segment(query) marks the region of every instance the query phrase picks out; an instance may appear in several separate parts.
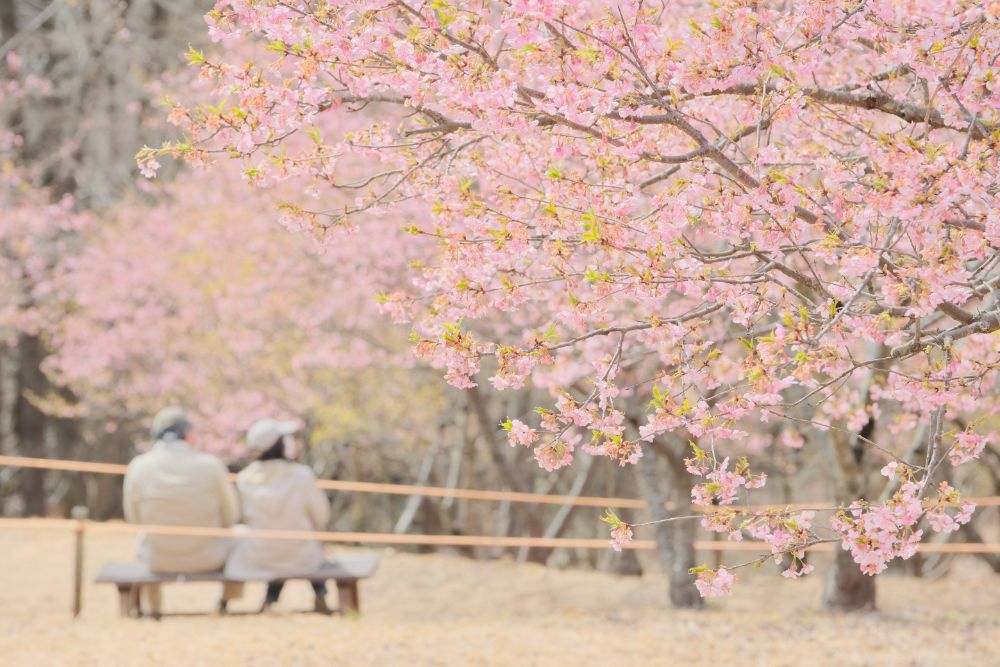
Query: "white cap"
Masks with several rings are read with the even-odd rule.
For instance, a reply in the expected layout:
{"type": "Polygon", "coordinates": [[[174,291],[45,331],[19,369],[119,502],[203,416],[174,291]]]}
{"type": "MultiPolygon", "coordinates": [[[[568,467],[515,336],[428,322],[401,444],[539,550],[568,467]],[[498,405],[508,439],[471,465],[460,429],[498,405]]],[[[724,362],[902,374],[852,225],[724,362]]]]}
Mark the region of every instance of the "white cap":
{"type": "Polygon", "coordinates": [[[268,450],[284,436],[293,434],[300,430],[299,423],[292,421],[282,421],[266,418],[258,421],[251,426],[247,433],[247,446],[251,451],[262,453],[268,450]]]}

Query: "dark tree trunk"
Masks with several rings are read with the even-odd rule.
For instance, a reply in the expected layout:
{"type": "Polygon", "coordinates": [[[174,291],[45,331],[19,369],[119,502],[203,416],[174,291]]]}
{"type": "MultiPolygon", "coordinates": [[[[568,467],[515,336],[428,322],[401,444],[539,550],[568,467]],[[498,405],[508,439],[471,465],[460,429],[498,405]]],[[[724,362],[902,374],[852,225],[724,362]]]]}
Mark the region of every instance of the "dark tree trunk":
{"type": "Polygon", "coordinates": [[[852,558],[849,552],[837,547],[834,562],[829,574],[823,597],[823,605],[826,610],[843,612],[872,611],[876,609],[876,589],[874,577],[863,574],[852,558]]]}
{"type": "MultiPolygon", "coordinates": [[[[668,581],[668,598],[674,608],[699,609],[704,606],[704,601],[694,586],[695,576],[689,573],[689,569],[696,566],[694,540],[696,524],[689,520],[684,520],[658,524],[647,528],[654,532],[657,555],[668,581]]],[[[651,520],[660,520],[683,513],[689,506],[685,489],[689,481],[685,478],[683,466],[667,445],[660,445],[652,449],[647,449],[644,459],[637,467],[641,483],[642,494],[647,503],[651,520]],[[666,504],[667,498],[661,488],[663,467],[668,471],[669,495],[674,509],[667,511],[666,504]],[[666,460],[667,466],[659,465],[654,452],[666,460]]]]}
{"type": "MultiPolygon", "coordinates": [[[[442,522],[438,505],[430,499],[425,499],[420,508],[421,523],[422,529],[425,534],[436,535],[442,535],[447,533],[442,522]]],[[[441,547],[429,545],[422,545],[417,547],[418,553],[432,553],[438,551],[442,551],[441,547]]]]}
{"type": "MultiPolygon", "coordinates": [[[[18,343],[19,360],[18,371],[18,392],[15,408],[13,430],[18,452],[27,457],[44,457],[45,415],[30,399],[44,396],[46,389],[46,379],[41,370],[41,364],[44,358],[43,344],[36,335],[21,334],[18,343]]],[[[42,470],[26,469],[21,472],[24,516],[42,516],[46,514],[45,478],[42,470]]]]}
{"type": "Polygon", "coordinates": [[[616,574],[624,576],[632,576],[641,577],[643,573],[642,565],[638,559],[636,550],[626,549],[616,556],[610,569],[616,574]]]}
{"type": "MultiPolygon", "coordinates": [[[[868,448],[865,442],[872,434],[875,420],[871,418],[856,437],[841,431],[830,434],[827,450],[832,459],[837,503],[848,503],[867,496],[866,479],[866,453],[868,448]]],[[[876,583],[874,577],[862,573],[848,551],[835,546],[835,555],[823,594],[822,605],[826,610],[842,612],[869,611],[876,609],[876,583]]]]}
{"type": "MultiPolygon", "coordinates": [[[[81,420],[74,417],[59,417],[54,419],[50,418],[51,429],[54,435],[59,458],[74,460],[84,458],[81,454],[81,420]]],[[[62,491],[55,502],[58,506],[58,516],[69,517],[72,507],[79,505],[87,505],[87,493],[84,474],[72,472],[61,474],[59,478],[62,491]]],[[[67,389],[62,389],[59,395],[69,404],[75,403],[76,397],[67,389]]],[[[50,499],[50,505],[54,504],[50,499]]]]}
{"type": "Polygon", "coordinates": [[[0,4],[0,44],[5,43],[13,37],[18,32],[17,13],[16,2],[4,2],[0,4]]]}
{"type": "MultiPolygon", "coordinates": [[[[690,573],[690,569],[698,565],[694,544],[696,533],[697,523],[690,520],[673,523],[674,553],[673,566],[670,575],[670,583],[669,594],[672,605],[677,608],[703,608],[704,600],[694,585],[696,577],[690,573]]],[[[687,507],[686,501],[682,506],[687,507]]]]}
{"type": "MultiPolygon", "coordinates": [[[[123,478],[116,475],[87,475],[87,502],[91,516],[103,521],[122,518],[123,514],[122,503],[123,478]]],[[[104,462],[123,463],[129,461],[133,453],[133,440],[125,429],[119,429],[100,440],[95,448],[95,459],[104,462]]]]}
{"type": "MultiPolygon", "coordinates": [[[[961,532],[964,534],[968,542],[981,544],[985,543],[985,539],[973,523],[969,523],[962,526],[961,532]]],[[[974,555],[985,561],[992,569],[994,573],[1000,573],[1000,555],[993,553],[976,553],[974,555]]]]}

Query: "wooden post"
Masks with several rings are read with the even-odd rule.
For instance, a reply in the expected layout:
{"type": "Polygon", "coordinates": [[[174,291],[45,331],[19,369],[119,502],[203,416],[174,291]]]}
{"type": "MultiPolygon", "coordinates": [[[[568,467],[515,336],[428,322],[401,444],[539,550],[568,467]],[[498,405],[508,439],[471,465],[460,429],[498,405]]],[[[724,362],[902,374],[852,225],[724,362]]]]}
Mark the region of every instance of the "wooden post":
{"type": "Polygon", "coordinates": [[[86,506],[74,506],[71,511],[71,517],[77,522],[74,528],[75,542],[73,598],[73,614],[74,618],[78,617],[82,609],[82,586],[84,551],[84,533],[89,512],[86,506]]]}
{"type": "Polygon", "coordinates": [[[117,584],[119,594],[120,612],[121,617],[126,618],[133,616],[134,602],[134,592],[138,587],[125,584],[117,584]]]}
{"type": "Polygon", "coordinates": [[[358,585],[358,580],[337,580],[338,595],[339,603],[339,612],[343,615],[360,612],[358,585]]]}

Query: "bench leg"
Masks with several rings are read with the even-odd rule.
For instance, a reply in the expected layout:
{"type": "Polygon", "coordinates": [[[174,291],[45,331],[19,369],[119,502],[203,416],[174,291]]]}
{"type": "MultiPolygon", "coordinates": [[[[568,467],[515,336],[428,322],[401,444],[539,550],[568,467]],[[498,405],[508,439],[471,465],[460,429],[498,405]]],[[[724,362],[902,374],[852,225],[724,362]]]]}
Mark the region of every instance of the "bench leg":
{"type": "Polygon", "coordinates": [[[162,585],[159,583],[151,583],[137,588],[136,599],[136,616],[139,617],[146,615],[157,621],[161,620],[162,598],[162,585]],[[141,597],[144,597],[144,604],[139,601],[141,597]],[[144,614],[142,608],[144,605],[146,608],[144,614]],[[141,590],[142,596],[139,593],[141,590]]]}
{"type": "Polygon", "coordinates": [[[130,617],[134,618],[139,616],[139,585],[118,584],[118,588],[120,603],[120,615],[123,617],[130,617]]]}
{"type": "Polygon", "coordinates": [[[358,583],[355,579],[354,581],[337,581],[337,585],[339,602],[339,610],[341,614],[356,613],[360,612],[359,600],[358,583]]]}

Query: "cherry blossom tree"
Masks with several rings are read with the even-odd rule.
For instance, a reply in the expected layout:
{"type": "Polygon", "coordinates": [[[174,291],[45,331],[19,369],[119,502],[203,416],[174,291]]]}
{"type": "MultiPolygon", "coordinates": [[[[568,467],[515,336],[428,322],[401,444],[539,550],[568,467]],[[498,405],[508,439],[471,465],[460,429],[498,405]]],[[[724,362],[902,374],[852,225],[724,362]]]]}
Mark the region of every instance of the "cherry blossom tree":
{"type": "MultiPolygon", "coordinates": [[[[54,288],[53,273],[61,258],[77,252],[77,235],[93,223],[90,217],[75,210],[73,198],[67,196],[54,200],[46,189],[34,187],[28,171],[7,162],[0,166],[0,272],[4,287],[0,294],[0,345],[18,348],[18,362],[13,377],[19,390],[6,407],[10,410],[12,430],[23,438],[21,451],[27,456],[40,456],[44,447],[44,415],[47,409],[58,425],[64,425],[63,418],[73,415],[65,410],[39,368],[45,354],[43,338],[58,316],[59,299],[54,288]]],[[[46,497],[42,475],[28,473],[8,487],[20,491],[23,511],[30,514],[44,514],[46,497]]],[[[0,149],[0,163],[5,161],[0,149]]]]}
{"type": "MultiPolygon", "coordinates": [[[[490,382],[500,390],[545,381],[555,400],[533,417],[506,421],[510,444],[530,447],[547,471],[570,465],[579,449],[630,466],[662,441],[691,443],[684,456],[695,505],[721,506],[701,523],[736,540],[748,536],[767,541],[788,578],[807,574],[803,550],[822,541],[841,543],[827,604],[844,609],[874,606],[874,588],[864,578],[913,553],[925,530],[950,531],[969,520],[973,508],[945,479],[948,469],[975,460],[996,435],[978,418],[996,406],[1000,214],[996,200],[1000,99],[995,70],[1000,52],[1000,3],[993,1],[680,2],[515,0],[468,2],[384,0],[221,0],[206,18],[221,55],[189,54],[219,94],[209,106],[174,106],[169,117],[184,130],[185,139],[139,152],[140,166],[151,175],[165,154],[206,166],[227,155],[243,161],[247,179],[256,185],[290,180],[320,195],[284,203],[284,223],[336,245],[339,229],[359,228],[405,202],[425,207],[408,231],[437,241],[437,254],[418,269],[417,290],[382,295],[383,309],[412,326],[417,355],[442,368],[453,386],[474,387],[485,357],[496,359],[490,382]],[[737,453],[745,438],[779,422],[783,436],[826,450],[839,497],[819,514],[738,509],[767,480],[737,453]],[[630,428],[623,404],[633,398],[649,405],[636,428],[630,428]],[[354,113],[369,124],[339,133],[337,120],[354,113]],[[880,497],[870,490],[872,466],[889,480],[880,497]],[[482,326],[500,311],[518,326],[482,326]],[[248,42],[267,46],[263,56],[244,58],[248,42]]],[[[732,569],[703,567],[690,572],[703,596],[724,595],[737,579],[732,569]]],[[[609,514],[614,541],[620,547],[643,528],[609,514]]]]}
{"type": "MultiPolygon", "coordinates": [[[[130,159],[137,144],[161,137],[162,123],[147,122],[160,116],[151,103],[159,96],[155,89],[167,66],[176,66],[186,44],[206,39],[195,30],[206,0],[85,0],[38,3],[31,0],[8,0],[0,4],[0,166],[2,170],[0,240],[5,252],[5,302],[20,301],[18,323],[4,322],[0,364],[7,375],[0,390],[0,423],[4,423],[4,440],[14,453],[69,456],[77,447],[79,423],[61,404],[74,398],[49,383],[41,367],[48,353],[47,327],[38,323],[48,321],[52,272],[64,256],[78,251],[76,225],[86,219],[85,211],[110,206],[134,184],[137,170],[130,159]],[[21,296],[45,294],[45,300],[27,300],[21,296]]],[[[48,501],[62,494],[72,478],[40,470],[23,470],[11,476],[4,472],[2,501],[13,500],[15,509],[30,514],[45,514],[48,501]]]]}
{"type": "MultiPolygon", "coordinates": [[[[203,174],[189,173],[162,187],[147,187],[146,199],[131,196],[106,215],[105,220],[85,237],[85,249],[61,262],[55,286],[66,310],[49,329],[53,353],[44,368],[56,383],[73,388],[89,421],[112,428],[141,422],[167,402],[188,405],[198,420],[203,445],[230,459],[240,456],[245,431],[258,415],[271,414],[299,420],[311,433],[337,432],[344,438],[357,437],[348,424],[369,421],[410,392],[418,395],[430,380],[416,368],[401,331],[386,326],[372,295],[379,285],[395,285],[412,247],[390,243],[396,227],[387,228],[386,247],[371,253],[370,236],[341,239],[338,245],[322,248],[309,239],[280,228],[263,192],[249,197],[233,169],[216,171],[207,190],[203,174]],[[370,400],[350,400],[365,382],[379,389],[370,400]],[[339,403],[359,413],[352,419],[327,408],[339,403]]],[[[427,425],[410,420],[411,433],[436,432],[439,409],[432,395],[425,392],[427,425]]]]}
{"type": "MultiPolygon", "coordinates": [[[[40,455],[44,450],[46,431],[45,403],[50,401],[51,389],[40,367],[45,355],[44,332],[52,322],[57,300],[53,292],[52,273],[62,257],[77,251],[76,236],[92,221],[78,211],[73,196],[57,196],[49,188],[39,187],[39,170],[21,159],[26,144],[17,124],[5,121],[16,115],[27,99],[48,94],[52,83],[39,76],[21,72],[21,61],[17,54],[10,52],[5,55],[0,72],[11,76],[0,77],[0,212],[0,267],[4,288],[0,294],[0,358],[7,373],[0,396],[0,412],[9,415],[9,427],[19,450],[28,455],[40,455]],[[8,394],[7,387],[17,388],[8,394]],[[16,349],[16,355],[7,354],[16,349]]],[[[42,515],[46,509],[45,485],[41,471],[28,471],[9,482],[3,479],[7,496],[19,495],[20,512],[42,515]]],[[[55,439],[62,441],[67,421],[55,410],[55,439]]]]}

